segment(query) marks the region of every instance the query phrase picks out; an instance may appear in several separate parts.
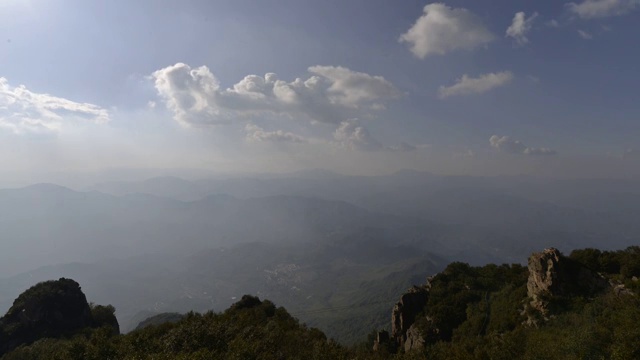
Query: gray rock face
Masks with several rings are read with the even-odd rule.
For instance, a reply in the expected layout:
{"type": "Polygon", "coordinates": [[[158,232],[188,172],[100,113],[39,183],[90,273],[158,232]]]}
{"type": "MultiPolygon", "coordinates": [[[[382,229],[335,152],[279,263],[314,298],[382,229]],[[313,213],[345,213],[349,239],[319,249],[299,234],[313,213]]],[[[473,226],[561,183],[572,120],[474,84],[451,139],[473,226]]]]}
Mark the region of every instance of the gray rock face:
{"type": "Polygon", "coordinates": [[[377,332],[373,347],[373,351],[379,351],[384,345],[389,344],[390,339],[389,334],[387,331],[383,330],[378,332],[377,332]]]}
{"type": "Polygon", "coordinates": [[[613,291],[616,295],[620,297],[623,296],[631,296],[635,295],[634,292],[629,289],[628,290],[624,284],[617,284],[613,286],[613,291]]]}
{"type": "MultiPolygon", "coordinates": [[[[420,343],[419,338],[422,339],[422,335],[420,335],[418,330],[414,327],[413,330],[409,332],[417,317],[424,309],[427,303],[429,296],[429,285],[420,287],[415,286],[408,290],[407,293],[403,294],[400,300],[394,307],[392,313],[392,330],[391,337],[399,347],[403,347],[407,350],[407,340],[410,332],[411,340],[408,346],[410,350],[414,344],[420,343]]],[[[424,344],[424,339],[421,343],[424,344]]]]}
{"type": "Polygon", "coordinates": [[[424,349],[425,345],[425,340],[424,336],[419,329],[418,330],[413,324],[406,333],[406,339],[404,345],[405,352],[408,352],[412,350],[419,350],[424,349]]]}
{"type": "Polygon", "coordinates": [[[538,253],[534,253],[529,258],[528,264],[529,276],[527,284],[528,295],[532,300],[530,304],[533,308],[541,312],[543,316],[547,316],[548,311],[547,307],[549,299],[560,296],[585,295],[589,295],[609,289],[611,286],[608,280],[599,274],[587,268],[581,264],[569,258],[565,257],[556,248],[550,248],[538,253]]]}

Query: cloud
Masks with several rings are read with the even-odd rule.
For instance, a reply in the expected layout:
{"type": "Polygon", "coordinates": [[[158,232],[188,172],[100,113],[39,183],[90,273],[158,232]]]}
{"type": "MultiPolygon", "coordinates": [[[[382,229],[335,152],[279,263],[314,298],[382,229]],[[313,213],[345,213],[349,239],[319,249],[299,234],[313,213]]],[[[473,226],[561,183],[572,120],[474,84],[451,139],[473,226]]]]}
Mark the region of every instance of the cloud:
{"type": "Polygon", "coordinates": [[[531,29],[534,21],[538,14],[534,13],[527,19],[524,12],[519,12],[515,14],[515,15],[510,26],[506,29],[506,36],[512,38],[516,41],[518,45],[523,45],[529,42],[529,41],[526,35],[531,29]]]}
{"type": "Polygon", "coordinates": [[[327,94],[331,103],[357,108],[361,104],[371,103],[374,108],[381,106],[377,101],[399,97],[400,93],[392,84],[380,76],[372,76],[365,73],[355,72],[343,67],[325,66],[313,66],[308,69],[308,72],[321,76],[330,81],[331,85],[327,90],[327,94]]]}
{"type": "Polygon", "coordinates": [[[414,151],[419,147],[405,142],[401,142],[400,144],[385,147],[386,150],[394,152],[409,152],[414,151]]]}
{"type": "Polygon", "coordinates": [[[589,33],[585,31],[581,30],[577,30],[578,34],[582,39],[589,40],[593,39],[593,36],[589,33]]]}
{"type": "Polygon", "coordinates": [[[640,5],[640,0],[585,0],[579,4],[575,3],[569,3],[566,5],[569,11],[584,19],[600,18],[607,17],[624,15],[632,11],[640,5]]]}
{"type": "Polygon", "coordinates": [[[174,119],[184,125],[195,126],[207,126],[227,123],[239,117],[268,113],[326,123],[338,124],[347,119],[383,109],[385,102],[400,97],[401,93],[395,86],[382,77],[354,71],[343,67],[327,66],[312,66],[307,69],[312,75],[305,79],[297,78],[293,82],[280,81],[275,73],[269,73],[264,76],[248,75],[230,88],[222,89],[217,79],[206,66],[193,69],[188,65],[180,63],[156,71],[152,74],[157,92],[164,101],[168,109],[174,113],[174,119]]]}
{"type": "Polygon", "coordinates": [[[556,151],[548,148],[534,148],[528,147],[518,140],[513,139],[507,136],[503,136],[493,135],[489,140],[492,147],[497,149],[498,151],[511,154],[525,155],[536,156],[543,155],[541,156],[556,155],[557,153],[556,151]]]}
{"type": "Polygon", "coordinates": [[[372,137],[367,129],[360,125],[358,119],[349,119],[351,120],[344,121],[340,124],[333,134],[335,142],[340,146],[352,149],[364,151],[374,151],[381,150],[384,148],[381,143],[372,137]]]}
{"type": "Polygon", "coordinates": [[[36,93],[28,90],[23,84],[13,88],[5,77],[0,77],[0,128],[4,128],[18,134],[23,133],[44,133],[57,131],[66,123],[71,123],[75,121],[81,121],[99,124],[107,123],[110,119],[108,111],[96,105],[85,103],[80,103],[43,93],[36,93]]]}
{"type": "Polygon", "coordinates": [[[476,78],[472,78],[465,74],[453,85],[447,87],[442,85],[439,89],[439,98],[446,98],[452,96],[474,94],[484,93],[498,87],[508,84],[513,78],[513,74],[509,71],[502,71],[504,72],[483,74],[476,78]]]}
{"type": "Polygon", "coordinates": [[[454,153],[453,156],[456,158],[466,159],[467,160],[475,158],[476,156],[475,152],[474,152],[471,150],[467,150],[463,152],[454,153]]]}
{"type": "Polygon", "coordinates": [[[541,81],[539,77],[532,75],[527,75],[527,79],[531,82],[537,84],[541,81]]]}
{"type": "Polygon", "coordinates": [[[248,140],[258,142],[266,142],[289,143],[306,143],[309,141],[307,139],[301,136],[294,134],[290,132],[286,132],[281,130],[273,131],[266,131],[260,127],[256,125],[252,124],[247,124],[245,127],[246,137],[248,140]]]}
{"type": "Polygon", "coordinates": [[[338,128],[334,131],[333,136],[334,139],[333,144],[347,149],[363,151],[377,151],[400,152],[411,152],[416,150],[419,148],[425,148],[429,145],[414,145],[404,142],[399,143],[398,145],[384,146],[381,142],[374,138],[364,126],[360,124],[359,119],[350,119],[339,124],[338,128]]]}
{"type": "Polygon", "coordinates": [[[454,50],[463,49],[469,50],[479,46],[487,44],[496,37],[487,29],[478,16],[463,8],[452,8],[440,3],[434,3],[424,6],[424,13],[407,32],[400,36],[399,41],[410,45],[410,51],[417,57],[422,59],[433,54],[443,55],[454,50]]]}
{"type": "Polygon", "coordinates": [[[524,152],[525,155],[541,155],[545,156],[550,155],[557,155],[557,151],[547,148],[526,148],[524,152]]]}
{"type": "Polygon", "coordinates": [[[553,28],[557,28],[560,27],[560,23],[555,19],[553,19],[545,23],[548,26],[553,28]]]}

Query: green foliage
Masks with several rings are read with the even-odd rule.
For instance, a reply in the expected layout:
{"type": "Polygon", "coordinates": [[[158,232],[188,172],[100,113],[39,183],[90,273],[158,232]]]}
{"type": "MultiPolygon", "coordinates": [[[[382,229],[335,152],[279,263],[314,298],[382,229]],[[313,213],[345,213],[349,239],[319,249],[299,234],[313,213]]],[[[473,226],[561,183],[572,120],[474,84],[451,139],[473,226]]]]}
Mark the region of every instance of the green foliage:
{"type": "Polygon", "coordinates": [[[204,314],[190,313],[177,323],[167,323],[156,326],[149,326],[126,335],[115,335],[106,327],[86,331],[69,339],[44,339],[30,345],[19,348],[5,356],[2,360],[27,359],[343,359],[352,358],[353,353],[333,341],[327,339],[321,331],[302,325],[283,308],[278,308],[269,301],[260,301],[257,297],[245,296],[242,300],[223,313],[208,312],[204,314]]]}
{"type": "Polygon", "coordinates": [[[484,334],[489,330],[514,328],[520,320],[518,310],[522,308],[521,302],[526,293],[526,288],[522,286],[526,283],[527,269],[520,265],[503,265],[499,266],[492,264],[481,267],[474,267],[461,263],[452,263],[443,272],[432,279],[429,299],[426,308],[426,312],[416,324],[424,334],[434,334],[432,338],[428,339],[429,342],[452,340],[455,331],[460,336],[468,336],[484,334]],[[496,310],[493,304],[497,301],[500,308],[496,310]],[[492,313],[498,314],[491,318],[492,313]],[[493,293],[499,294],[497,298],[493,293]],[[434,329],[438,330],[436,335],[434,329]]]}
{"type": "Polygon", "coordinates": [[[112,330],[114,334],[120,334],[119,324],[115,315],[115,308],[111,305],[104,306],[102,305],[96,305],[90,302],[91,315],[93,322],[93,327],[106,327],[112,330]]]}
{"type": "MultiPolygon", "coordinates": [[[[623,294],[617,295],[612,291],[596,294],[574,289],[577,295],[549,298],[554,316],[548,321],[538,321],[538,327],[525,324],[526,317],[535,315],[535,311],[527,307],[527,270],[520,266],[492,265],[476,268],[455,262],[433,279],[431,297],[424,313],[435,321],[430,324],[423,319],[423,324],[445,330],[437,337],[431,339],[424,351],[397,355],[402,359],[523,359],[527,360],[540,359],[640,359],[640,326],[640,298],[636,295],[623,294]]],[[[637,289],[637,267],[640,262],[640,247],[631,247],[624,250],[611,252],[593,249],[577,250],[571,254],[577,272],[580,263],[613,279],[625,283],[629,289],[637,289]]],[[[423,327],[423,334],[430,334],[423,327]]]]}
{"type": "Polygon", "coordinates": [[[15,316],[26,308],[31,304],[45,304],[59,297],[69,294],[76,295],[74,294],[80,293],[80,288],[77,282],[73,280],[64,278],[60,278],[59,280],[52,280],[38,283],[25,291],[17,298],[5,316],[7,318],[15,316]]]}
{"type": "MultiPolygon", "coordinates": [[[[396,348],[384,347],[378,352],[371,351],[376,332],[372,332],[359,345],[348,348],[328,339],[320,330],[302,324],[282,307],[277,307],[270,301],[247,295],[223,313],[188,313],[174,323],[162,322],[122,335],[113,332],[109,326],[84,329],[67,338],[42,338],[29,345],[23,345],[3,356],[0,360],[80,359],[375,359],[417,360],[422,359],[532,360],[539,359],[612,359],[617,360],[640,359],[640,298],[634,294],[617,294],[611,291],[587,296],[577,295],[550,299],[550,304],[558,307],[548,322],[538,318],[538,326],[527,325],[526,320],[536,314],[527,304],[527,269],[519,265],[488,265],[476,268],[463,263],[453,263],[432,279],[428,303],[415,325],[427,336],[426,347],[421,351],[393,354],[396,348]]],[[[640,261],[640,248],[632,247],[622,251],[612,252],[589,249],[572,252],[571,258],[626,284],[637,284],[636,267],[640,261]]],[[[112,306],[90,306],[94,323],[108,324],[115,311],[112,306]]]]}
{"type": "Polygon", "coordinates": [[[35,285],[20,294],[6,314],[0,320],[0,355],[12,350],[21,345],[31,343],[41,338],[53,338],[67,336],[85,328],[93,325],[89,306],[85,296],[81,290],[79,284],[71,279],[62,278],[58,280],[42,282],[35,285]]]}
{"type": "Polygon", "coordinates": [[[570,254],[570,258],[574,259],[595,271],[607,274],[619,274],[623,279],[627,279],[640,276],[640,246],[631,246],[624,250],[614,251],[601,251],[597,249],[588,248],[588,249],[575,250],[570,254]]]}
{"type": "Polygon", "coordinates": [[[139,330],[152,325],[160,325],[166,323],[174,323],[179,321],[183,319],[185,315],[177,313],[161,313],[156,315],[149,317],[138,324],[135,330],[139,330]]]}

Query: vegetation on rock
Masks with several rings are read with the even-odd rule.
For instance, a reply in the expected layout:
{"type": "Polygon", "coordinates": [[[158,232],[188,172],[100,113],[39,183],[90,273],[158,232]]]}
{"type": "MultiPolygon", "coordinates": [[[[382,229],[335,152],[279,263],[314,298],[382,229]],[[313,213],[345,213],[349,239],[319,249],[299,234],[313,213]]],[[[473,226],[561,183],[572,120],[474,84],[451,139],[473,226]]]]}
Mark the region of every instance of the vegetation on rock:
{"type": "Polygon", "coordinates": [[[427,285],[413,288],[394,309],[394,328],[392,334],[374,331],[362,345],[346,347],[328,338],[319,330],[302,324],[282,307],[276,307],[272,302],[247,295],[224,312],[190,313],[175,322],[160,321],[124,335],[113,331],[113,307],[83,306],[77,283],[67,279],[39,284],[21,295],[7,315],[0,320],[3,347],[18,345],[6,341],[19,329],[23,335],[34,329],[29,339],[3,356],[1,360],[36,359],[352,359],[634,359],[640,358],[640,299],[637,295],[640,255],[637,246],[620,251],[576,250],[567,257],[554,250],[532,255],[529,268],[519,265],[489,265],[475,267],[459,262],[450,264],[444,271],[430,278],[427,285]],[[16,321],[24,313],[21,309],[40,309],[44,307],[31,305],[53,299],[70,300],[67,304],[56,303],[56,309],[68,309],[70,304],[81,304],[75,311],[81,314],[89,310],[88,317],[82,317],[84,326],[66,327],[59,333],[42,331],[16,321]],[[533,275],[549,280],[544,312],[532,305],[527,285],[533,275]],[[588,281],[606,279],[611,286],[595,288],[588,281]],[[545,267],[531,266],[544,258],[545,267]],[[577,283],[561,284],[568,279],[577,283]]]}
{"type": "Polygon", "coordinates": [[[567,258],[552,248],[530,257],[529,268],[513,265],[473,267],[460,263],[452,263],[441,273],[430,279],[428,301],[411,328],[424,340],[424,345],[417,348],[398,347],[397,358],[421,359],[640,359],[640,329],[636,326],[640,318],[640,298],[636,295],[639,288],[637,266],[640,259],[640,251],[636,246],[619,251],[603,251],[592,249],[576,250],[567,258]],[[534,279],[546,285],[533,288],[542,292],[533,294],[543,298],[544,307],[536,307],[526,283],[535,283],[534,279]]]}
{"type": "Polygon", "coordinates": [[[29,344],[41,338],[58,338],[71,335],[86,328],[99,327],[107,327],[112,334],[119,334],[119,326],[114,314],[115,310],[112,306],[90,306],[78,283],[70,279],[60,278],[62,279],[43,282],[33,286],[24,292],[14,301],[13,305],[0,320],[0,355],[12,350],[21,345],[29,344]]]}

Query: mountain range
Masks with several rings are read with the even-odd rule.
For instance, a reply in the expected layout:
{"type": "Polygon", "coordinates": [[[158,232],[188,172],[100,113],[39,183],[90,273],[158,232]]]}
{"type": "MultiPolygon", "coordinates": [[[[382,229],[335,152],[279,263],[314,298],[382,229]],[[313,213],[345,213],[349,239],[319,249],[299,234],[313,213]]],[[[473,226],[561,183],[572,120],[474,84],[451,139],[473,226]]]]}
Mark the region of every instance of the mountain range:
{"type": "Polygon", "coordinates": [[[0,190],[0,247],[0,310],[8,309],[14,297],[36,281],[67,277],[79,280],[93,300],[114,305],[123,330],[129,330],[146,317],[159,312],[224,309],[245,293],[258,294],[282,304],[299,318],[341,339],[362,338],[350,325],[368,321],[373,329],[387,322],[387,309],[398,292],[414,283],[424,283],[424,274],[438,272],[448,261],[463,261],[478,265],[494,262],[518,263],[535,249],[554,246],[564,251],[582,247],[620,248],[639,243],[640,185],[627,180],[554,180],[524,177],[485,178],[436,175],[412,171],[372,177],[346,176],[318,170],[293,174],[195,180],[165,177],[138,182],[110,182],[75,190],[52,184],[39,184],[23,188],[0,190]]]}

